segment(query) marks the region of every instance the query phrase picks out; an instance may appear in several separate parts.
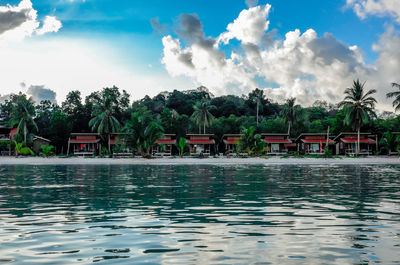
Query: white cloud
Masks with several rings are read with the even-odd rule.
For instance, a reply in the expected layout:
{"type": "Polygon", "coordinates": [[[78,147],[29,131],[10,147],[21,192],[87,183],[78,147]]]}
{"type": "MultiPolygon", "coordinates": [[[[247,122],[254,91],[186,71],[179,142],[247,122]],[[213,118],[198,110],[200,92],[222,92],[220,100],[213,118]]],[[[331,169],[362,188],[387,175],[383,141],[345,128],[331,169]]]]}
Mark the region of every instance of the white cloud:
{"type": "Polygon", "coordinates": [[[43,22],[43,26],[35,32],[39,35],[42,35],[46,33],[53,32],[58,32],[58,30],[62,27],[62,23],[53,16],[46,16],[43,22]]]}
{"type": "Polygon", "coordinates": [[[360,18],[364,19],[367,15],[384,16],[388,15],[392,17],[400,24],[400,4],[399,0],[347,0],[347,5],[351,7],[360,18]]]}
{"type": "MultiPolygon", "coordinates": [[[[241,12],[238,18],[227,27],[227,32],[223,32],[217,39],[205,39],[214,44],[212,48],[202,45],[204,37],[185,40],[186,46],[183,46],[180,40],[169,36],[163,38],[164,49],[162,62],[170,75],[175,76],[186,76],[218,93],[230,93],[239,94],[248,92],[256,87],[264,88],[268,95],[275,99],[281,100],[288,97],[297,97],[302,104],[310,105],[317,99],[323,99],[332,102],[337,102],[343,98],[343,90],[350,85],[354,79],[368,80],[367,87],[378,89],[378,99],[380,99],[380,108],[391,109],[390,104],[384,97],[385,93],[390,89],[390,83],[399,78],[400,53],[400,39],[393,30],[384,34],[375,48],[379,53],[379,57],[376,63],[369,65],[364,62],[362,53],[357,46],[350,46],[338,40],[331,34],[327,33],[320,38],[312,28],[303,33],[296,29],[285,34],[285,39],[266,42],[261,41],[269,35],[265,31],[270,23],[267,19],[270,5],[250,8],[241,12]],[[228,42],[233,39],[241,41],[239,47],[235,46],[229,47],[233,52],[226,56],[223,52],[221,45],[233,45],[228,42]]],[[[204,36],[203,32],[197,35],[204,36]]]]}
{"type": "Polygon", "coordinates": [[[226,44],[232,39],[236,39],[241,41],[245,43],[249,43],[256,44],[260,43],[265,36],[265,31],[268,30],[269,22],[267,19],[271,7],[268,3],[267,5],[251,7],[251,8],[243,10],[235,20],[227,26],[227,32],[220,35],[219,40],[226,44]]]}
{"type": "Polygon", "coordinates": [[[62,26],[61,22],[52,16],[47,16],[43,22],[43,26],[39,29],[40,23],[37,19],[37,11],[33,8],[31,0],[23,0],[16,6],[8,5],[0,6],[0,43],[8,42],[12,41],[20,41],[27,37],[34,35],[32,34],[42,35],[48,32],[55,32],[59,30],[62,26]]]}

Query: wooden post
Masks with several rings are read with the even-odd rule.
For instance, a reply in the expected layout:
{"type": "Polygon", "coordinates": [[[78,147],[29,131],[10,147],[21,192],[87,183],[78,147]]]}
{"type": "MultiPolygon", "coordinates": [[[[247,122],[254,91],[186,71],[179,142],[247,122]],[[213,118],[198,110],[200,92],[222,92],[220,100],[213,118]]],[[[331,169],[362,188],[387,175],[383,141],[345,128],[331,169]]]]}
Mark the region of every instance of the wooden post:
{"type": "Polygon", "coordinates": [[[328,126],[327,133],[326,148],[328,151],[329,149],[329,138],[330,126],[328,126]]]}
{"type": "Polygon", "coordinates": [[[68,141],[67,155],[68,156],[69,155],[70,147],[70,137],[68,141]]]}

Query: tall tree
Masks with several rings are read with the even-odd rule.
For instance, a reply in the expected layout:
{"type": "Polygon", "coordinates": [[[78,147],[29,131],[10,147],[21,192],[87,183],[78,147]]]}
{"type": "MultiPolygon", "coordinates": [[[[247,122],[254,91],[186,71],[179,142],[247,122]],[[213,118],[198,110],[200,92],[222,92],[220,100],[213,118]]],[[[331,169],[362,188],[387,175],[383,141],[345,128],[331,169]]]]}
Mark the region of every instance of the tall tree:
{"type": "Polygon", "coordinates": [[[351,125],[357,132],[357,147],[356,154],[359,154],[360,150],[360,134],[361,126],[369,121],[371,117],[377,117],[374,111],[376,100],[372,95],[376,93],[375,89],[368,90],[366,93],[364,89],[365,83],[361,83],[359,79],[353,81],[353,86],[345,89],[344,93],[345,95],[344,100],[337,105],[345,111],[345,116],[344,123],[347,125],[351,125]]]}
{"type": "Polygon", "coordinates": [[[210,109],[214,108],[215,106],[210,105],[209,101],[204,100],[194,105],[194,111],[192,115],[192,117],[195,121],[198,126],[199,124],[199,133],[201,133],[201,131],[200,126],[203,125],[203,132],[205,135],[206,131],[206,126],[208,126],[212,124],[214,117],[210,112],[210,109]]]}
{"type": "Polygon", "coordinates": [[[93,108],[94,108],[93,115],[92,113],[93,118],[89,121],[89,125],[93,131],[95,131],[101,135],[104,141],[107,141],[108,145],[108,151],[110,151],[110,146],[108,140],[108,136],[112,133],[118,132],[121,126],[120,123],[115,116],[117,106],[115,106],[118,102],[114,101],[114,98],[112,94],[112,90],[104,89],[99,99],[95,104],[93,108]]]}
{"type": "Polygon", "coordinates": [[[147,158],[152,157],[150,153],[153,147],[156,146],[156,141],[163,137],[163,127],[157,123],[153,121],[152,117],[149,111],[142,112],[135,112],[131,114],[131,119],[126,122],[123,130],[126,134],[126,145],[132,148],[136,149],[140,152],[142,156],[147,158]]]}
{"type": "Polygon", "coordinates": [[[295,104],[296,100],[296,98],[290,98],[288,99],[287,99],[285,104],[282,109],[281,114],[285,120],[287,125],[288,125],[288,133],[290,136],[291,129],[294,123],[298,117],[298,105],[295,104]]]}
{"type": "Polygon", "coordinates": [[[398,89],[398,91],[396,91],[390,92],[386,94],[387,98],[394,98],[394,100],[392,104],[395,109],[396,112],[400,110],[400,84],[394,83],[392,83],[392,87],[398,89]]]}
{"type": "Polygon", "coordinates": [[[35,108],[32,99],[27,99],[26,95],[20,93],[18,96],[14,97],[12,107],[10,125],[13,126],[17,126],[17,133],[23,137],[23,143],[27,144],[30,129],[38,131],[38,126],[34,120],[35,114],[35,108]]]}

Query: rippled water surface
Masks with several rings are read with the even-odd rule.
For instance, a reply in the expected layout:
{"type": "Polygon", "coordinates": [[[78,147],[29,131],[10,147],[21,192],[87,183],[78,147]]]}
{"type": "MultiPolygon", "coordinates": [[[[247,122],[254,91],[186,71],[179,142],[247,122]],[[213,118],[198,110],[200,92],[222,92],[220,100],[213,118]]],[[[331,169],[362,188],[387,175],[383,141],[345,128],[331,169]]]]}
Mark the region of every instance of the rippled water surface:
{"type": "Polygon", "coordinates": [[[113,264],[377,264],[400,264],[400,166],[394,166],[80,166],[0,166],[0,263],[73,264],[98,262],[113,264]]]}

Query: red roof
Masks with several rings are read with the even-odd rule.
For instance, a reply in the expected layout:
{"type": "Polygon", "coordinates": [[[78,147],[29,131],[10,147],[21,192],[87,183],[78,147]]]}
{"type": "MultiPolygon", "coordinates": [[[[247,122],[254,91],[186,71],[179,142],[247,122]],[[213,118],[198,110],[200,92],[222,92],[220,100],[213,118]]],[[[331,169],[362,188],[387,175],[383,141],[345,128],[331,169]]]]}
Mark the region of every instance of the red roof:
{"type": "Polygon", "coordinates": [[[291,140],[287,139],[264,139],[265,142],[270,143],[291,143],[291,140]]]}
{"type": "MultiPolygon", "coordinates": [[[[356,143],[357,141],[357,139],[349,138],[342,138],[341,141],[343,141],[345,143],[356,143]]],[[[368,139],[363,138],[365,139],[360,139],[360,143],[368,143],[375,144],[376,142],[375,140],[367,138],[368,139]]]]}
{"type": "Polygon", "coordinates": [[[227,144],[237,144],[237,141],[239,140],[224,140],[224,143],[227,144]]]}
{"type": "Polygon", "coordinates": [[[284,146],[296,146],[296,143],[285,143],[284,146]]]}
{"type": "Polygon", "coordinates": [[[215,144],[215,141],[213,140],[202,140],[195,139],[191,140],[187,140],[187,143],[192,144],[215,144]]]}
{"type": "Polygon", "coordinates": [[[175,144],[176,142],[176,140],[166,139],[160,139],[155,142],[158,144],[175,144]]]}
{"type": "MultiPolygon", "coordinates": [[[[326,143],[326,139],[303,139],[301,140],[305,143],[326,143]]],[[[333,140],[329,139],[329,144],[334,144],[335,142],[333,140]]]]}
{"type": "Polygon", "coordinates": [[[68,141],[71,143],[97,143],[101,140],[99,139],[72,139],[68,141]]]}

